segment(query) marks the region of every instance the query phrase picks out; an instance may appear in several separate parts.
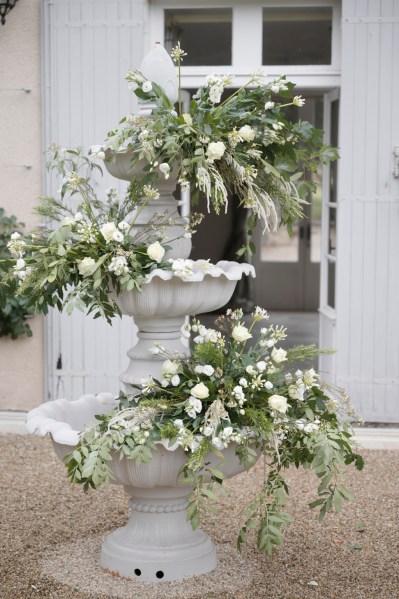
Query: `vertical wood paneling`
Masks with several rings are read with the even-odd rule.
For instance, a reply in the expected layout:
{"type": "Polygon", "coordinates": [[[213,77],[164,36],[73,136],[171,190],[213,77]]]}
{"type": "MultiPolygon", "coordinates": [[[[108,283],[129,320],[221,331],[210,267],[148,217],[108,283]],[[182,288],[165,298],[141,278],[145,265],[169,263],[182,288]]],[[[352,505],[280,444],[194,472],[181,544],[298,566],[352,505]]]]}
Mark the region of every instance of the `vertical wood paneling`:
{"type": "MultiPolygon", "coordinates": [[[[135,107],[133,95],[127,88],[124,77],[128,69],[138,67],[143,57],[144,4],[143,0],[52,0],[52,19],[44,30],[44,35],[52,39],[51,55],[45,56],[48,74],[45,81],[45,86],[52,86],[46,111],[50,114],[46,143],[56,142],[65,147],[83,146],[86,152],[91,145],[102,142],[108,130],[117,124],[121,117],[135,107]]],[[[118,376],[127,366],[126,350],[134,344],[135,332],[131,319],[115,319],[112,326],[77,312],[70,316],[53,311],[49,317],[48,371],[50,398],[62,395],[73,400],[83,393],[95,393],[106,390],[116,392],[119,387],[118,376]],[[62,375],[55,369],[60,352],[62,356],[62,375]]],[[[117,181],[106,173],[103,179],[98,181],[95,187],[100,197],[104,197],[105,190],[113,185],[123,194],[127,183],[117,181]]],[[[48,177],[48,192],[55,193],[59,185],[48,177]]]]}
{"type": "Polygon", "coordinates": [[[399,116],[397,108],[397,99],[399,92],[399,72],[397,66],[399,51],[399,24],[390,20],[399,4],[389,0],[343,1],[342,43],[343,48],[341,110],[341,163],[339,187],[337,281],[337,336],[339,352],[337,358],[337,381],[349,387],[354,403],[363,417],[370,421],[399,422],[399,270],[398,266],[399,246],[399,181],[392,176],[392,149],[399,139],[399,116]]]}

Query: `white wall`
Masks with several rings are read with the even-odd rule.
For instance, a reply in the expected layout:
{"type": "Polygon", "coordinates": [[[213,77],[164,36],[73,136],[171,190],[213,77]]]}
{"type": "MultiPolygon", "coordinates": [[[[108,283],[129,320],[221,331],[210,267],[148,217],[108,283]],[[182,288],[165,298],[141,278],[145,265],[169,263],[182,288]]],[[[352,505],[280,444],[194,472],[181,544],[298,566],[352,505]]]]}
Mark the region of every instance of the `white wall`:
{"type": "MultiPolygon", "coordinates": [[[[8,14],[5,25],[0,29],[0,169],[1,175],[0,206],[6,209],[8,215],[14,214],[30,228],[39,221],[32,213],[32,208],[42,191],[41,94],[40,53],[40,0],[30,0],[17,3],[14,9],[8,14]],[[24,89],[31,90],[27,94],[24,89]]],[[[34,334],[32,338],[24,337],[14,341],[0,337],[0,409],[28,409],[41,403],[44,398],[44,349],[43,318],[37,317],[29,321],[34,334]]]]}
{"type": "Polygon", "coordinates": [[[393,145],[399,145],[399,71],[398,67],[399,45],[399,2],[395,0],[342,0],[342,56],[341,134],[340,138],[341,150],[338,219],[337,268],[337,382],[348,389],[355,405],[365,420],[373,421],[399,422],[399,236],[399,180],[393,177],[393,145]]]}

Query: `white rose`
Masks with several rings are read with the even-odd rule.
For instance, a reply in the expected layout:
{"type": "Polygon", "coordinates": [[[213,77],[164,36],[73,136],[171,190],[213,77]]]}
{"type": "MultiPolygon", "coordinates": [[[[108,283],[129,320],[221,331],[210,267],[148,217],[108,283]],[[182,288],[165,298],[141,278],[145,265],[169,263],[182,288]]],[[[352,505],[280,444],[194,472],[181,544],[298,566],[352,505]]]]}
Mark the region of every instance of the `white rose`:
{"type": "Polygon", "coordinates": [[[273,348],[271,355],[272,360],[276,363],[280,363],[287,360],[287,356],[286,358],[287,353],[284,349],[280,348],[280,349],[273,348]]]}
{"type": "Polygon", "coordinates": [[[208,146],[207,151],[207,155],[209,160],[216,160],[220,159],[223,155],[225,151],[225,145],[224,143],[220,141],[221,142],[211,142],[208,146]]]}
{"type": "Polygon", "coordinates": [[[237,325],[233,328],[232,333],[232,335],[233,339],[239,342],[244,342],[248,340],[248,339],[252,337],[252,336],[251,332],[250,334],[247,328],[241,325],[237,325]]]}
{"type": "Polygon", "coordinates": [[[120,221],[122,222],[118,223],[118,227],[120,230],[125,232],[129,230],[130,226],[126,221],[120,221]]]}
{"type": "Polygon", "coordinates": [[[265,370],[266,366],[266,362],[264,361],[259,361],[256,365],[259,371],[259,372],[263,372],[265,370]]]}
{"type": "Polygon", "coordinates": [[[210,365],[205,365],[203,368],[203,373],[208,376],[212,376],[214,372],[214,368],[210,365]]]}
{"type": "Polygon", "coordinates": [[[239,129],[238,133],[243,140],[247,142],[253,141],[254,137],[255,139],[256,132],[252,127],[248,125],[244,125],[239,129]]]}
{"type": "Polygon", "coordinates": [[[149,81],[145,81],[142,86],[142,90],[146,93],[151,92],[153,87],[151,82],[149,81]]]}
{"type": "Polygon", "coordinates": [[[176,387],[177,386],[178,386],[180,382],[180,378],[179,375],[176,374],[172,376],[171,381],[172,385],[176,387]]]}
{"type": "Polygon", "coordinates": [[[295,400],[302,401],[303,401],[304,397],[303,396],[305,391],[305,387],[303,383],[302,384],[296,385],[290,385],[288,389],[288,393],[290,398],[295,400]]]}
{"type": "Polygon", "coordinates": [[[274,386],[272,382],[268,381],[266,381],[264,385],[265,388],[269,390],[273,388],[273,386],[274,386]]]}
{"type": "Polygon", "coordinates": [[[78,263],[78,267],[79,273],[83,276],[89,276],[93,274],[94,268],[94,267],[96,263],[94,259],[89,257],[87,257],[83,259],[78,263]]]}
{"type": "Polygon", "coordinates": [[[156,242],[148,246],[147,250],[147,254],[151,260],[153,260],[156,262],[161,262],[163,257],[165,253],[165,249],[162,246],[157,240],[156,242]]]}
{"type": "Polygon", "coordinates": [[[164,361],[163,365],[162,366],[162,370],[163,374],[168,375],[176,375],[179,369],[179,365],[177,362],[169,360],[164,361]]]}
{"type": "Polygon", "coordinates": [[[276,410],[282,413],[286,413],[286,412],[288,408],[288,403],[287,399],[283,396],[277,395],[273,395],[269,398],[268,403],[271,409],[276,410]]]}
{"type": "Polygon", "coordinates": [[[195,398],[202,399],[209,397],[209,390],[205,384],[201,382],[196,385],[191,389],[191,393],[195,398]]]}
{"type": "Polygon", "coordinates": [[[113,239],[113,235],[117,230],[116,225],[112,222],[106,222],[100,229],[100,231],[107,243],[108,243],[113,239]]]}
{"type": "Polygon", "coordinates": [[[112,236],[112,239],[115,241],[119,242],[119,243],[123,241],[124,239],[124,234],[119,231],[115,231],[112,236]]]}
{"type": "Polygon", "coordinates": [[[219,85],[215,84],[217,85],[212,85],[209,90],[209,97],[210,101],[214,104],[216,104],[220,103],[221,97],[223,90],[223,85],[219,85]]]}
{"type": "Polygon", "coordinates": [[[13,232],[15,233],[11,234],[11,240],[16,240],[20,238],[22,236],[17,232],[13,232]]]}

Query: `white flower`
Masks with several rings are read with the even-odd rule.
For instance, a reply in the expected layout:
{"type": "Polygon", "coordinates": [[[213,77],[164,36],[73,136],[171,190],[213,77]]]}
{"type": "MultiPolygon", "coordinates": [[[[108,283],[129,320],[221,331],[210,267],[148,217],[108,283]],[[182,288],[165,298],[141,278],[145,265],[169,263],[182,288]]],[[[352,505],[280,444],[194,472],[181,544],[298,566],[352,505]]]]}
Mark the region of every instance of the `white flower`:
{"type": "Polygon", "coordinates": [[[225,145],[223,142],[219,141],[220,142],[212,142],[208,145],[207,152],[208,159],[212,161],[220,159],[223,155],[225,151],[225,145]]]}
{"type": "Polygon", "coordinates": [[[248,125],[243,125],[238,131],[239,136],[241,137],[243,141],[250,142],[255,138],[256,132],[252,127],[248,125]]]}
{"type": "Polygon", "coordinates": [[[288,393],[290,398],[295,400],[302,401],[304,400],[305,385],[302,383],[298,385],[290,385],[288,388],[288,393]]]}
{"type": "Polygon", "coordinates": [[[267,101],[269,102],[266,102],[264,108],[266,109],[264,110],[269,110],[273,108],[274,108],[275,104],[275,103],[271,101],[267,101]]]}
{"type": "Polygon", "coordinates": [[[195,365],[194,371],[198,374],[203,374],[204,370],[204,369],[203,365],[197,365],[196,367],[195,365]]]}
{"type": "Polygon", "coordinates": [[[277,395],[273,395],[269,398],[268,403],[271,409],[285,414],[288,408],[288,403],[287,399],[283,396],[277,395]]]}
{"type": "Polygon", "coordinates": [[[182,420],[180,419],[175,419],[173,423],[176,428],[180,430],[184,428],[184,424],[182,420]]]}
{"type": "Polygon", "coordinates": [[[16,261],[15,269],[18,270],[19,270],[23,269],[26,265],[26,263],[24,259],[20,258],[16,261]]]}
{"type": "Polygon", "coordinates": [[[122,222],[118,223],[118,227],[121,231],[126,232],[129,230],[130,226],[126,221],[120,221],[122,222]]]}
{"type": "Polygon", "coordinates": [[[273,388],[273,386],[274,386],[272,382],[268,381],[266,381],[264,385],[265,388],[269,390],[273,388]]]}
{"type": "Polygon", "coordinates": [[[318,376],[313,368],[312,368],[304,372],[303,378],[304,382],[305,383],[307,387],[312,387],[317,382],[318,378],[318,376]]]}
{"type": "Polygon", "coordinates": [[[21,236],[18,232],[14,232],[15,233],[12,233],[10,238],[12,239],[10,240],[16,240],[20,238],[21,236]]]}
{"type": "Polygon", "coordinates": [[[159,355],[160,353],[160,348],[157,346],[155,346],[148,349],[149,353],[151,353],[153,355],[159,355]]]}
{"type": "Polygon", "coordinates": [[[162,246],[158,241],[157,241],[147,247],[147,254],[151,260],[153,260],[156,262],[161,262],[163,257],[165,253],[165,250],[162,246]]]}
{"type": "Polygon", "coordinates": [[[245,369],[248,374],[252,375],[257,374],[257,373],[253,366],[252,365],[248,365],[245,369]]]}
{"type": "Polygon", "coordinates": [[[214,368],[210,365],[205,365],[203,368],[203,373],[208,376],[212,376],[214,372],[214,368]]]}
{"type": "Polygon", "coordinates": [[[209,425],[205,425],[202,430],[203,435],[207,437],[211,436],[213,434],[214,430],[214,428],[213,427],[209,425]]]}
{"type": "Polygon", "coordinates": [[[191,396],[186,402],[185,412],[192,418],[195,418],[197,414],[201,412],[202,408],[202,402],[198,398],[191,396]]]}
{"type": "Polygon", "coordinates": [[[115,241],[119,242],[119,243],[123,241],[124,240],[124,236],[122,232],[118,231],[115,231],[112,236],[112,239],[115,241]]]}
{"type": "Polygon", "coordinates": [[[251,332],[250,334],[247,328],[241,325],[237,325],[233,328],[232,333],[232,335],[233,339],[237,341],[242,343],[246,341],[253,336],[252,335],[251,332]]]}
{"type": "Polygon", "coordinates": [[[172,385],[176,387],[177,386],[178,386],[180,382],[180,378],[179,375],[176,374],[172,376],[171,381],[172,385]]]}
{"type": "Polygon", "coordinates": [[[192,126],[193,123],[191,115],[187,113],[183,113],[182,116],[184,121],[187,125],[192,126]]]}
{"type": "Polygon", "coordinates": [[[214,104],[218,104],[220,102],[222,93],[223,93],[223,85],[221,85],[215,84],[210,87],[209,92],[209,97],[210,101],[214,104]]]}
{"type": "Polygon", "coordinates": [[[295,96],[292,101],[293,104],[300,107],[304,105],[305,103],[305,99],[303,99],[301,95],[297,95],[299,96],[295,96]]]}
{"type": "Polygon", "coordinates": [[[107,222],[100,228],[100,232],[103,236],[107,243],[109,243],[113,238],[114,233],[118,230],[117,229],[115,223],[111,222],[107,222]]]}
{"type": "Polygon", "coordinates": [[[120,276],[127,273],[129,270],[125,256],[119,256],[112,258],[111,262],[108,267],[108,271],[110,272],[114,272],[116,276],[120,276]]]}
{"type": "Polygon", "coordinates": [[[265,370],[266,366],[266,362],[264,361],[259,361],[256,365],[259,371],[259,372],[263,372],[265,370]]]}
{"type": "Polygon", "coordinates": [[[199,399],[205,399],[205,398],[209,397],[209,390],[208,388],[204,383],[200,382],[191,389],[191,395],[199,399]]]}
{"type": "Polygon", "coordinates": [[[76,222],[84,220],[84,217],[82,213],[81,212],[77,212],[74,217],[74,218],[76,222]]]}
{"type": "Polygon", "coordinates": [[[315,422],[311,423],[309,423],[304,426],[304,432],[309,434],[315,432],[320,428],[318,424],[315,422]]]}
{"type": "Polygon", "coordinates": [[[149,81],[145,81],[142,86],[142,90],[146,93],[151,92],[153,88],[152,83],[149,81]]]}
{"type": "Polygon", "coordinates": [[[168,360],[164,361],[164,362],[162,366],[162,371],[165,376],[167,375],[171,376],[177,374],[177,373],[179,369],[179,363],[168,359],[168,360]]]}
{"type": "Polygon", "coordinates": [[[212,440],[212,444],[216,449],[221,450],[227,447],[227,444],[218,437],[213,437],[212,440]]]}
{"type": "Polygon", "coordinates": [[[165,179],[168,179],[170,175],[170,168],[169,164],[165,163],[161,163],[159,166],[159,170],[164,174],[165,179]]]}
{"type": "Polygon", "coordinates": [[[239,381],[239,385],[244,388],[247,388],[248,387],[248,383],[246,379],[245,378],[241,378],[239,381]]]}
{"type": "Polygon", "coordinates": [[[189,339],[191,335],[191,328],[190,324],[186,323],[181,328],[182,336],[187,339],[189,339]]]}
{"type": "Polygon", "coordinates": [[[272,360],[277,364],[287,360],[287,353],[284,349],[280,348],[280,349],[273,348],[271,355],[272,360]]]}
{"type": "Polygon", "coordinates": [[[89,257],[87,257],[83,259],[78,263],[78,267],[79,273],[83,276],[88,276],[92,275],[94,271],[94,267],[96,263],[94,259],[89,257]]]}

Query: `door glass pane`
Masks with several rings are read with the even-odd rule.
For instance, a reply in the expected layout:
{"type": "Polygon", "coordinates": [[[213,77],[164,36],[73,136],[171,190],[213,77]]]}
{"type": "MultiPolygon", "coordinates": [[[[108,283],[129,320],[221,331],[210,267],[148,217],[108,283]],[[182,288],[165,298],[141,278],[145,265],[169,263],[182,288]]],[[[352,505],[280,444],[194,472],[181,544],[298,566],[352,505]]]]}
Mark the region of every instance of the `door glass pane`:
{"type": "Polygon", "coordinates": [[[320,165],[316,172],[312,172],[312,179],[317,186],[317,191],[311,194],[310,221],[311,232],[310,237],[310,253],[311,262],[320,262],[321,258],[321,222],[322,200],[322,168],[320,165]]]}
{"type": "Polygon", "coordinates": [[[336,267],[335,262],[328,261],[328,278],[327,282],[328,286],[327,293],[327,303],[331,308],[335,308],[335,273],[336,267]]]}
{"type": "Polygon", "coordinates": [[[337,213],[336,208],[329,208],[329,232],[328,253],[331,255],[336,256],[336,219],[337,213]]]}
{"type": "Polygon", "coordinates": [[[299,227],[297,223],[293,227],[293,235],[290,237],[285,227],[273,233],[265,232],[261,238],[261,250],[260,252],[261,260],[265,262],[297,262],[299,257],[299,227]]]}
{"type": "MultiPolygon", "coordinates": [[[[331,145],[338,148],[338,128],[339,106],[339,101],[338,99],[331,102],[331,124],[330,135],[331,145]]],[[[330,195],[329,200],[332,204],[337,202],[337,181],[338,161],[332,161],[330,164],[330,195]]]]}
{"type": "Polygon", "coordinates": [[[332,7],[272,7],[274,8],[263,8],[263,65],[326,65],[331,64],[332,14],[332,7]]]}
{"type": "Polygon", "coordinates": [[[169,53],[179,40],[181,46],[187,54],[183,61],[183,66],[231,65],[232,57],[232,9],[218,8],[216,9],[173,9],[165,10],[165,47],[169,53]]]}

